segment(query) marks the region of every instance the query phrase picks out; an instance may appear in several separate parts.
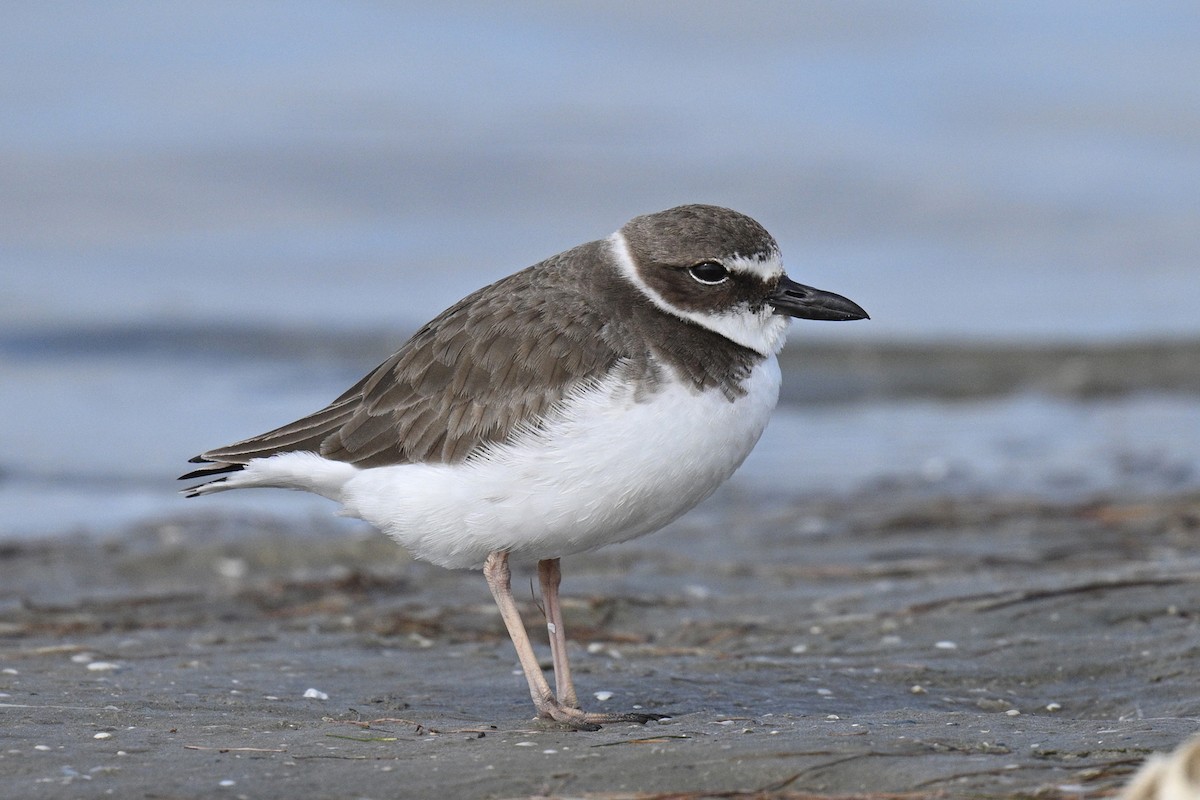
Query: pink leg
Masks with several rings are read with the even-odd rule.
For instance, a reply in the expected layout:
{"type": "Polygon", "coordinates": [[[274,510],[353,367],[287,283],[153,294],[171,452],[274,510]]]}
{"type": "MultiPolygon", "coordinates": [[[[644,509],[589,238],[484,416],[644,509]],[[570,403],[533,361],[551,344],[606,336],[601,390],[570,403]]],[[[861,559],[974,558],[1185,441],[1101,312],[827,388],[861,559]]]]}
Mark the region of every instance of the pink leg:
{"type": "MultiPolygon", "coordinates": [[[[507,552],[497,551],[489,555],[484,566],[484,574],[515,648],[539,718],[554,721],[576,729],[597,730],[600,723],[625,722],[644,723],[653,719],[659,719],[662,715],[641,713],[621,714],[585,713],[574,704],[568,705],[555,698],[540,668],[511,591],[511,577],[507,552]]],[[[573,699],[574,692],[566,665],[565,636],[557,643],[552,644],[555,662],[556,674],[560,695],[573,699]],[[559,673],[561,659],[563,671],[559,673]]],[[[553,607],[560,621],[555,627],[561,631],[561,612],[558,605],[557,584],[555,579],[553,592],[553,606],[548,602],[547,614],[553,607]]],[[[546,578],[554,578],[559,572],[556,558],[552,567],[548,567],[546,578]]],[[[539,564],[540,578],[544,568],[539,564]]]]}
{"type": "Polygon", "coordinates": [[[571,676],[565,632],[559,598],[559,588],[561,581],[560,560],[556,558],[538,561],[538,573],[542,594],[553,660],[556,692],[559,704],[565,707],[579,709],[579,704],[571,676]]]}
{"type": "Polygon", "coordinates": [[[540,716],[552,716],[551,709],[556,702],[539,665],[511,592],[511,577],[507,552],[498,551],[490,554],[485,563],[484,574],[512,641],[530,690],[531,696],[540,716]]]}

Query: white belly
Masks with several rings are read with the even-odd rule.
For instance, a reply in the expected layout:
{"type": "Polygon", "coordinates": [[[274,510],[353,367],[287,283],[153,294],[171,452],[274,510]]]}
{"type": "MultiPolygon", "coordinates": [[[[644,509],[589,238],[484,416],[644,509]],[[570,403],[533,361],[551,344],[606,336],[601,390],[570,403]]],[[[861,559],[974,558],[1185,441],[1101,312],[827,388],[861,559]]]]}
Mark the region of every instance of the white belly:
{"type": "Polygon", "coordinates": [[[479,567],[491,551],[506,550],[516,556],[537,559],[559,557],[654,532],[711,494],[741,464],[759,438],[779,395],[780,372],[774,355],[757,366],[745,384],[748,394],[732,402],[720,391],[697,392],[669,382],[649,398],[636,403],[629,388],[613,379],[572,401],[551,425],[481,459],[453,465],[405,465],[358,470],[345,482],[338,497],[347,513],[377,526],[409,550],[414,557],[450,568],[479,567]]]}

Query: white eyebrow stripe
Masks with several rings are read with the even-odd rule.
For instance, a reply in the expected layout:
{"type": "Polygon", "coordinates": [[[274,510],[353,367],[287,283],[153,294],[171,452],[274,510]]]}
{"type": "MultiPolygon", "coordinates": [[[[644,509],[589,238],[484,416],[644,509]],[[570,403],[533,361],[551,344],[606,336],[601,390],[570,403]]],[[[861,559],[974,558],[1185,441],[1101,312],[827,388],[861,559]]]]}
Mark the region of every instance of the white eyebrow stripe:
{"type": "Polygon", "coordinates": [[[731,271],[754,276],[766,282],[774,281],[784,274],[781,256],[777,250],[749,257],[738,255],[725,259],[724,263],[731,271]]]}

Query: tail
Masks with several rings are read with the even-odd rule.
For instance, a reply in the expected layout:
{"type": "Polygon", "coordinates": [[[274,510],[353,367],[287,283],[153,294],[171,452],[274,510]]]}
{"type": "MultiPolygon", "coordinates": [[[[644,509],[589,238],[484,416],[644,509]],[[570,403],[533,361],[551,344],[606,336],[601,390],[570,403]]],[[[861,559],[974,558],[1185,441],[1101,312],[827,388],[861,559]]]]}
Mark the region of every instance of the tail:
{"type": "Polygon", "coordinates": [[[319,456],[325,438],[335,431],[354,413],[359,396],[355,393],[362,381],[325,408],[309,416],[263,434],[223,447],[211,450],[189,459],[190,463],[205,465],[179,477],[185,480],[224,475],[181,491],[188,498],[225,490],[250,486],[271,486],[309,490],[329,496],[330,481],[343,471],[315,465],[311,459],[331,464],[319,456]],[[279,459],[283,456],[296,456],[300,459],[279,459]]]}
{"type": "Polygon", "coordinates": [[[225,475],[181,490],[182,495],[189,498],[237,487],[228,485],[229,476],[225,473],[235,473],[245,469],[247,464],[210,461],[200,456],[189,459],[189,463],[204,464],[204,466],[180,476],[177,480],[192,480],[200,478],[209,478],[215,475],[225,475]]]}
{"type": "Polygon", "coordinates": [[[206,459],[202,455],[191,460],[195,463],[207,463],[207,465],[184,475],[180,479],[206,478],[216,475],[223,476],[182,490],[185,496],[193,497],[231,489],[256,487],[293,489],[312,492],[334,500],[340,500],[341,492],[346,482],[359,472],[359,468],[349,463],[327,459],[313,452],[300,451],[253,458],[243,463],[236,463],[206,459]]]}

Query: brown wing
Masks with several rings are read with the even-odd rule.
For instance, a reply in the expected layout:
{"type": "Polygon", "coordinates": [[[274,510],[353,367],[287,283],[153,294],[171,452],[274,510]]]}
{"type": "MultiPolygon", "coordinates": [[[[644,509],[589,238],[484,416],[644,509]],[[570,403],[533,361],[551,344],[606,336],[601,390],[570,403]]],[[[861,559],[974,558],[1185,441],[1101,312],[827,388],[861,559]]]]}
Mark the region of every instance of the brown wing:
{"type": "Polygon", "coordinates": [[[234,470],[252,459],[290,451],[311,451],[328,458],[366,467],[421,462],[455,463],[486,446],[506,441],[520,425],[535,424],[579,382],[607,374],[623,357],[604,336],[598,335],[605,325],[567,269],[583,247],[518,273],[470,295],[423,327],[396,353],[323,410],[272,431],[195,457],[193,462],[217,462],[190,474],[194,477],[234,470]]]}

